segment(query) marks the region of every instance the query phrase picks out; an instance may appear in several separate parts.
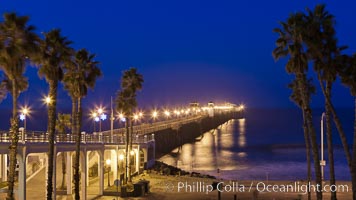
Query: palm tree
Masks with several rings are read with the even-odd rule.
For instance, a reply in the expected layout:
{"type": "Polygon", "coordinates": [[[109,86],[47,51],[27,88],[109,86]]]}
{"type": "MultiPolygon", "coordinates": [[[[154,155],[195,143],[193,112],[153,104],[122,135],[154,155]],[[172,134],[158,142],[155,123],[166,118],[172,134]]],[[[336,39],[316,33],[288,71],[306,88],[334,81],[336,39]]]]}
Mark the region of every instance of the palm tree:
{"type": "MultiPolygon", "coordinates": [[[[116,109],[125,116],[125,134],[126,132],[125,139],[125,152],[130,152],[129,151],[130,143],[131,139],[130,135],[130,125],[132,125],[133,108],[137,107],[137,103],[136,98],[133,98],[131,92],[128,90],[122,90],[118,92],[116,100],[116,109]]],[[[129,157],[127,153],[126,153],[125,160],[125,176],[124,183],[127,184],[128,180],[128,169],[129,157]]]]}
{"type": "MultiPolygon", "coordinates": [[[[306,113],[303,109],[302,101],[301,96],[299,92],[298,86],[298,82],[295,78],[288,86],[292,91],[292,93],[290,97],[290,100],[294,102],[302,111],[303,121],[303,126],[304,136],[306,147],[307,168],[307,182],[310,183],[311,181],[311,160],[310,156],[311,152],[310,145],[310,135],[306,120],[306,113]]],[[[308,85],[307,96],[309,100],[310,102],[311,100],[311,95],[316,93],[316,91],[311,79],[309,79],[307,83],[308,85]]],[[[311,198],[311,192],[312,191],[308,190],[308,200],[312,199],[311,198]]]]}
{"type": "Polygon", "coordinates": [[[351,57],[347,56],[343,56],[343,59],[347,65],[345,67],[339,74],[343,83],[344,84],[350,88],[350,92],[354,99],[355,118],[354,119],[354,128],[353,149],[353,154],[351,166],[352,189],[353,193],[353,199],[356,200],[356,54],[355,54],[351,57]]]}
{"type": "Polygon", "coordinates": [[[52,199],[53,185],[53,173],[54,161],[55,157],[54,150],[55,130],[56,124],[56,104],[57,94],[58,82],[62,80],[63,76],[63,69],[65,64],[69,61],[72,49],[69,46],[72,42],[65,37],[61,36],[61,32],[58,28],[44,34],[45,38],[41,44],[39,60],[40,65],[39,72],[38,71],[40,77],[44,77],[49,85],[49,96],[51,100],[48,106],[48,129],[49,147],[47,179],[47,198],[48,200],[52,199]]]}
{"type": "MultiPolygon", "coordinates": [[[[280,35],[276,42],[276,47],[273,52],[273,57],[277,60],[281,58],[289,56],[288,61],[286,65],[286,69],[287,73],[291,74],[295,74],[304,112],[305,112],[306,123],[310,134],[310,138],[316,178],[316,183],[322,186],[321,177],[321,169],[319,163],[319,153],[315,129],[313,123],[312,114],[310,106],[310,100],[308,97],[308,83],[307,79],[306,74],[308,70],[308,59],[307,54],[305,48],[305,44],[303,40],[303,36],[305,33],[305,17],[303,13],[297,12],[299,13],[292,14],[287,20],[287,22],[281,22],[282,29],[278,28],[273,31],[277,32],[280,35]]],[[[322,194],[319,190],[316,194],[318,200],[322,200],[322,194]]]]}
{"type": "MultiPolygon", "coordinates": [[[[64,114],[58,113],[58,115],[56,123],[56,129],[61,138],[65,138],[67,131],[67,130],[71,128],[71,115],[69,114],[64,114]]],[[[61,189],[64,189],[65,187],[65,181],[66,167],[65,152],[63,152],[61,153],[62,157],[62,180],[61,189]]]]}
{"type": "MultiPolygon", "coordinates": [[[[333,118],[339,133],[341,140],[343,144],[349,167],[351,164],[351,157],[345,134],[342,127],[331,100],[332,83],[336,80],[338,68],[342,67],[342,63],[340,63],[338,58],[345,47],[338,47],[336,36],[334,16],[325,10],[325,5],[317,5],[313,11],[307,10],[308,13],[306,17],[308,22],[307,29],[308,31],[304,38],[307,45],[310,58],[314,61],[314,69],[316,73],[323,93],[325,98],[325,106],[327,138],[330,179],[330,185],[335,185],[335,179],[334,158],[332,136],[331,118],[330,115],[333,114],[333,118]]],[[[331,192],[331,199],[336,200],[336,192],[331,192]]]]}
{"type": "Polygon", "coordinates": [[[28,25],[29,17],[27,16],[19,16],[15,13],[4,13],[4,20],[0,24],[0,68],[4,73],[7,79],[7,89],[10,89],[12,97],[12,117],[10,121],[11,127],[9,132],[10,132],[11,143],[9,147],[9,155],[10,159],[9,168],[7,200],[14,200],[14,192],[13,194],[14,185],[15,171],[17,150],[18,138],[18,129],[19,123],[17,114],[18,110],[17,100],[21,92],[27,89],[28,83],[27,79],[24,75],[28,58],[32,56],[32,54],[36,52],[37,47],[38,37],[34,32],[34,26],[28,25]]]}
{"type": "Polygon", "coordinates": [[[81,137],[81,120],[82,116],[81,99],[87,95],[88,88],[93,89],[95,85],[97,78],[101,76],[102,72],[98,66],[100,62],[94,61],[95,54],[90,54],[86,49],[81,49],[76,52],[71,65],[66,66],[66,72],[64,76],[64,86],[67,91],[71,97],[72,101],[72,118],[76,118],[72,122],[72,133],[76,135],[76,151],[74,169],[75,195],[75,199],[80,200],[79,191],[80,178],[79,171],[80,147],[81,137]]]}
{"type": "Polygon", "coordinates": [[[126,161],[125,180],[125,184],[131,181],[131,170],[129,153],[131,152],[132,146],[132,133],[133,128],[132,124],[133,118],[133,112],[137,106],[137,102],[136,97],[138,91],[142,90],[142,85],[144,80],[142,75],[138,73],[136,68],[131,68],[124,72],[121,81],[121,91],[118,92],[116,100],[116,110],[122,112],[126,118],[125,129],[126,127],[126,142],[125,147],[126,145],[125,151],[126,155],[125,157],[126,161]],[[129,126],[131,127],[130,130],[132,131],[129,131],[129,126]]]}
{"type": "Polygon", "coordinates": [[[6,82],[3,80],[1,80],[0,83],[0,103],[5,99],[7,95],[7,91],[6,82]]]}

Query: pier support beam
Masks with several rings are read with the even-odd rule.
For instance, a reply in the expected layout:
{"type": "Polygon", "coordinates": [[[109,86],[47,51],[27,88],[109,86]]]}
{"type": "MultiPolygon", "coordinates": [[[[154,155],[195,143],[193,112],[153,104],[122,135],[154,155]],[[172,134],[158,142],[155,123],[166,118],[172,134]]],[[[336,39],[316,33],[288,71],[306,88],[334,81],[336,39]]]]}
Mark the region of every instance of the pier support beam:
{"type": "Polygon", "coordinates": [[[83,150],[85,151],[80,152],[82,153],[80,157],[81,159],[81,177],[81,198],[84,200],[88,199],[87,198],[87,189],[86,185],[87,179],[87,151],[83,150]]]}
{"type": "Polygon", "coordinates": [[[52,185],[53,187],[53,191],[52,196],[53,194],[53,199],[56,199],[57,184],[56,183],[57,179],[56,175],[57,175],[56,171],[57,165],[56,166],[57,160],[57,149],[55,145],[54,147],[54,151],[53,154],[54,152],[53,156],[54,154],[53,163],[53,179],[52,179],[53,181],[52,185]]]}
{"type": "Polygon", "coordinates": [[[3,179],[3,171],[4,169],[3,165],[3,161],[2,157],[3,159],[3,154],[0,154],[0,175],[1,181],[5,181],[3,179]]]}
{"type": "Polygon", "coordinates": [[[7,154],[0,154],[0,173],[1,181],[3,182],[7,181],[7,154]]]}
{"type": "Polygon", "coordinates": [[[136,157],[136,170],[138,173],[142,173],[140,171],[141,162],[140,164],[140,145],[138,145],[137,150],[135,153],[136,157]]]}
{"type": "Polygon", "coordinates": [[[86,160],[88,163],[86,165],[87,176],[86,179],[86,186],[89,186],[89,173],[88,175],[90,164],[90,152],[87,152],[86,154],[85,152],[86,160]]]}
{"type": "Polygon", "coordinates": [[[19,200],[26,200],[26,155],[20,156],[22,155],[18,155],[17,158],[19,164],[19,168],[18,173],[19,173],[18,184],[18,196],[19,200]]]}
{"type": "Polygon", "coordinates": [[[8,180],[7,177],[7,169],[8,163],[7,165],[8,157],[7,159],[8,155],[7,154],[3,154],[2,159],[3,164],[3,168],[2,173],[3,173],[2,178],[3,176],[3,181],[7,181],[8,180]]]}
{"type": "Polygon", "coordinates": [[[99,195],[103,195],[104,187],[104,151],[98,151],[99,158],[97,159],[99,159],[98,164],[98,168],[99,184],[99,195]]]}
{"type": "Polygon", "coordinates": [[[112,173],[113,171],[113,176],[110,176],[111,179],[110,178],[110,183],[113,184],[114,182],[112,180],[115,180],[118,175],[118,171],[117,169],[118,163],[117,150],[112,150],[110,151],[111,157],[111,161],[110,168],[112,173]]]}

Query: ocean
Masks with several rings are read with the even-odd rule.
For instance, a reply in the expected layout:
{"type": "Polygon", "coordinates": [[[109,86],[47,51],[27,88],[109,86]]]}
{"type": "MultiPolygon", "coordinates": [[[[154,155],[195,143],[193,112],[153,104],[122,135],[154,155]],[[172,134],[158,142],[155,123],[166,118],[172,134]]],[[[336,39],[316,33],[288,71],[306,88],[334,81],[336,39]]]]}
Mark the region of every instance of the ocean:
{"type": "MultiPolygon", "coordinates": [[[[252,109],[247,111],[244,119],[231,120],[215,129],[205,133],[194,142],[183,145],[182,150],[175,149],[169,154],[162,156],[159,160],[166,163],[183,169],[189,171],[193,171],[216,176],[217,177],[229,180],[289,180],[294,181],[306,179],[307,171],[306,155],[302,125],[302,113],[297,109],[252,109]]],[[[351,180],[345,157],[337,131],[333,126],[334,153],[336,174],[336,180],[351,180]]],[[[342,122],[350,145],[352,144],[353,126],[353,109],[337,109],[342,122]]],[[[316,109],[314,112],[314,123],[320,145],[320,122],[322,110],[316,109]]],[[[325,179],[329,179],[329,170],[326,140],[324,142],[325,152],[324,157],[326,161],[325,172],[325,179]]]]}

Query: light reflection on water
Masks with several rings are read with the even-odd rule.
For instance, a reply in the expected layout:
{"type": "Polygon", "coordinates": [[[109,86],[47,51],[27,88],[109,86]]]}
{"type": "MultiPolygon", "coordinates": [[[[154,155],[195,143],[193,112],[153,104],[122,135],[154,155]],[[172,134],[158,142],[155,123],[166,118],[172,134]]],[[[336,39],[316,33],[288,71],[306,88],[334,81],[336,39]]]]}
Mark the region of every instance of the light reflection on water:
{"type": "MultiPolygon", "coordinates": [[[[160,158],[159,160],[187,171],[194,171],[208,174],[227,179],[242,180],[263,180],[268,176],[272,180],[300,180],[305,179],[306,175],[305,150],[303,144],[295,143],[295,139],[291,139],[292,144],[288,144],[285,139],[280,136],[277,131],[264,129],[261,131],[256,131],[256,127],[248,123],[248,119],[241,119],[237,120],[231,120],[215,129],[206,133],[201,137],[199,137],[195,143],[185,144],[179,152],[177,148],[170,153],[160,158]],[[216,173],[219,168],[220,174],[216,173]]],[[[340,180],[349,180],[347,165],[342,161],[335,161],[336,177],[340,180]]],[[[343,156],[336,157],[342,153],[342,149],[335,147],[335,157],[339,158],[343,156]]],[[[291,136],[285,135],[286,139],[291,136]]],[[[328,173],[326,168],[326,179],[328,173]]]]}
{"type": "Polygon", "coordinates": [[[249,155],[242,149],[247,147],[245,133],[245,119],[240,119],[236,121],[230,121],[220,126],[216,129],[206,133],[193,144],[186,144],[180,149],[174,149],[171,154],[164,155],[160,160],[166,163],[183,169],[189,171],[216,171],[218,168],[222,170],[236,170],[247,169],[248,165],[243,162],[249,155]],[[231,150],[236,147],[240,149],[236,152],[231,150]]]}

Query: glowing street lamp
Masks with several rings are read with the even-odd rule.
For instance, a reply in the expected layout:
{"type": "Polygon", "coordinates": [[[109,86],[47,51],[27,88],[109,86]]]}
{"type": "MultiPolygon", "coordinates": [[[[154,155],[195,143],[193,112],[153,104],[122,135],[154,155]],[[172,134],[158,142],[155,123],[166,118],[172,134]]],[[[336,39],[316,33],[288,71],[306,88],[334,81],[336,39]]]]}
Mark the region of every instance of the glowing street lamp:
{"type": "Polygon", "coordinates": [[[170,113],[167,109],[164,113],[167,119],[170,117],[170,113]]]}
{"type": "Polygon", "coordinates": [[[27,107],[23,107],[25,108],[22,108],[20,116],[20,120],[23,121],[24,121],[24,132],[26,132],[26,118],[30,111],[29,110],[27,107]]]}
{"type": "MultiPolygon", "coordinates": [[[[142,113],[141,111],[137,113],[138,117],[138,118],[134,120],[136,121],[145,119],[142,117],[144,116],[143,111],[142,113]]],[[[134,115],[134,117],[135,117],[135,116],[134,115]]]]}
{"type": "Polygon", "coordinates": [[[103,108],[98,108],[97,113],[98,115],[96,121],[98,120],[99,122],[99,131],[100,133],[102,129],[101,128],[101,121],[103,121],[107,119],[107,116],[104,112],[103,108]]]}
{"type": "Polygon", "coordinates": [[[188,108],[185,112],[186,115],[188,115],[190,111],[188,108]]]}
{"type": "Polygon", "coordinates": [[[29,111],[26,107],[22,109],[22,113],[26,115],[30,112],[29,111]]]}
{"type": "Polygon", "coordinates": [[[98,111],[97,111],[100,116],[103,112],[104,112],[102,108],[99,108],[98,111]]]}
{"type": "Polygon", "coordinates": [[[94,129],[94,133],[96,130],[96,122],[100,121],[99,120],[98,114],[96,112],[92,112],[91,115],[92,119],[93,117],[94,129]]]}
{"type": "Polygon", "coordinates": [[[136,122],[139,118],[139,115],[138,114],[134,114],[133,118],[136,122]]]}
{"type": "Polygon", "coordinates": [[[245,108],[245,107],[242,103],[239,107],[239,111],[243,111],[245,108]]]}
{"type": "Polygon", "coordinates": [[[124,115],[125,114],[119,113],[118,116],[119,121],[124,122],[126,122],[126,119],[124,115]]]}
{"type": "Polygon", "coordinates": [[[46,98],[45,96],[43,100],[44,102],[45,103],[48,105],[52,102],[52,98],[50,96],[46,96],[46,98]]]}
{"type": "Polygon", "coordinates": [[[157,111],[153,111],[152,113],[152,117],[154,121],[155,121],[155,120],[158,116],[158,112],[157,111]]]}

